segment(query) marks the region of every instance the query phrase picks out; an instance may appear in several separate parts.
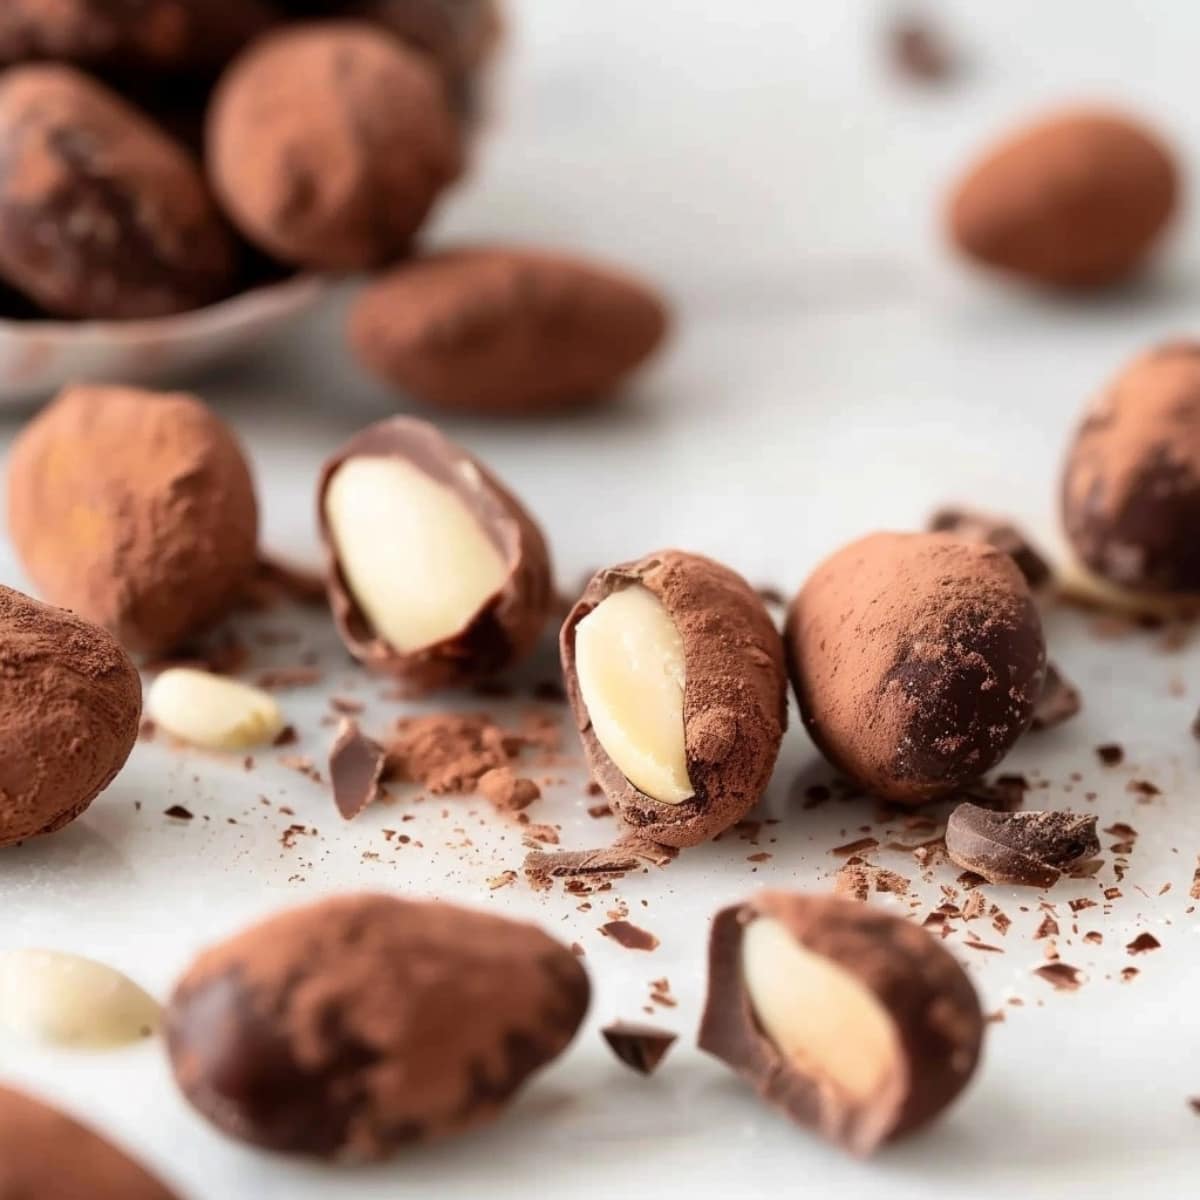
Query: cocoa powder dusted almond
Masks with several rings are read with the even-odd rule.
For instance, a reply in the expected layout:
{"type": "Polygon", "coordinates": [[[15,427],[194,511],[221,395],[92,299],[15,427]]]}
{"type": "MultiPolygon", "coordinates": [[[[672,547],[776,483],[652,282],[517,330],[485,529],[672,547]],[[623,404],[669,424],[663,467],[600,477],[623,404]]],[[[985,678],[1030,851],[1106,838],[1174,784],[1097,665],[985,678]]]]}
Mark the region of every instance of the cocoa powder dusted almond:
{"type": "Polygon", "coordinates": [[[508,667],[531,650],[546,621],[553,599],[548,549],[537,525],[512,494],[480,463],[426,422],[398,417],[367,427],[337,452],[324,468],[318,492],[319,520],[330,563],[328,590],[335,619],[348,650],[368,667],[393,675],[413,693],[475,681],[508,667]]]}
{"type": "Polygon", "coordinates": [[[350,344],[366,367],[388,383],[427,404],[445,409],[519,415],[586,403],[612,390],[656,350],[666,335],[669,317],[663,301],[644,283],[604,267],[558,254],[506,247],[476,247],[442,252],[401,266],[366,289],[352,312],[349,328],[350,344]]]}
{"type": "Polygon", "coordinates": [[[207,133],[208,158],[215,189],[235,224],[253,244],[285,262],[316,269],[351,270],[382,265],[403,255],[442,190],[458,175],[461,165],[460,134],[435,68],[421,55],[387,33],[363,22],[342,21],[289,27],[257,41],[234,62],[220,82],[209,111],[207,133]]]}
{"type": "Polygon", "coordinates": [[[38,0],[6,0],[0,7],[0,64],[10,65],[37,59],[66,60],[105,72],[156,71],[176,73],[206,73],[220,67],[240,46],[266,28],[279,15],[263,0],[73,0],[67,5],[38,0]]]}
{"type": "Polygon", "coordinates": [[[64,1113],[11,1088],[0,1086],[0,1195],[15,1200],[26,1197],[48,1200],[177,1200],[176,1194],[109,1141],[64,1113]]]}
{"type": "Polygon", "coordinates": [[[1047,888],[1053,886],[1065,870],[1100,853],[1095,815],[1056,811],[996,812],[971,803],[964,803],[955,808],[948,821],[945,836],[946,851],[953,862],[995,884],[1008,884],[1047,888]]]}
{"type": "Polygon", "coordinates": [[[1031,591],[1011,557],[995,548],[943,534],[876,533],[845,546],[818,567],[791,604],[785,634],[791,672],[803,719],[814,741],[832,763],[872,793],[897,803],[918,804],[951,792],[995,766],[1029,725],[1043,685],[1046,646],[1031,591]]]}
{"type": "Polygon", "coordinates": [[[962,1091],[977,1065],[985,1025],[978,998],[963,969],[937,940],[905,919],[853,900],[767,891],[717,913],[713,923],[709,951],[709,992],[699,1034],[699,1046],[734,1068],[770,1104],[853,1154],[863,1155],[930,1122],[962,1091]]]}
{"type": "Polygon", "coordinates": [[[183,394],[157,394],[120,386],[72,386],[29,423],[14,442],[8,465],[8,528],[25,569],[43,595],[113,632],[128,648],[149,653],[166,652],[226,614],[256,569],[257,503],[249,469],[233,433],[197,399],[183,394]]]}
{"type": "Polygon", "coordinates": [[[202,954],[179,982],[165,1016],[168,1050],[179,1087],[198,1110],[229,1135],[276,1151],[342,1159],[381,1159],[413,1143],[454,1134],[495,1118],[528,1077],[566,1049],[582,1020],[590,998],[587,975],[572,952],[535,927],[439,902],[416,902],[379,895],[336,897],[276,916],[202,954]]]}
{"type": "Polygon", "coordinates": [[[1007,137],[971,169],[955,189],[948,210],[949,235],[962,253],[979,262],[1042,285],[1067,288],[1101,287],[1121,281],[1140,266],[1163,231],[1178,204],[1179,178],[1173,155],[1150,130],[1118,113],[1081,109],[1056,113],[1007,137]]]}
{"type": "Polygon", "coordinates": [[[69,612],[42,604],[8,588],[0,587],[0,806],[0,847],[58,830],[78,817],[109,784],[124,764],[138,736],[141,710],[140,680],[133,662],[109,634],[69,612]]]}
{"type": "Polygon", "coordinates": [[[1177,342],[1150,351],[1130,363],[1089,408],[1069,448],[1062,481],[1061,508],[1065,532],[1085,571],[1098,578],[1099,588],[1132,594],[1128,604],[1169,609],[1176,596],[1195,602],[1200,592],[1200,420],[1200,342],[1177,342]]]}
{"type": "Polygon", "coordinates": [[[66,66],[38,65],[9,68],[0,79],[0,275],[46,310],[62,316],[111,319],[159,317],[196,308],[222,297],[232,286],[235,266],[234,244],[209,195],[197,165],[185,149],[110,90],[66,66]]]}
{"type": "Polygon", "coordinates": [[[786,723],[786,681],[780,639],[761,600],[741,576],[710,559],[676,550],[666,550],[596,573],[565,621],[560,640],[567,691],[592,772],[625,830],[640,839],[674,847],[693,846],[734,825],[758,802],[770,779],[786,723]]]}

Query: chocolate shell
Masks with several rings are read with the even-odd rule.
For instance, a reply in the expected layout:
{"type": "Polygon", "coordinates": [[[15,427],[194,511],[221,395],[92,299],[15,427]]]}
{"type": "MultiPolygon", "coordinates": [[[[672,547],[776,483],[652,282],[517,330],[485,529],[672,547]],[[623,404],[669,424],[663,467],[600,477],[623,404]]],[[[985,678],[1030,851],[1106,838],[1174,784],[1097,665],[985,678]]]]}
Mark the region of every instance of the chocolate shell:
{"type": "Polygon", "coordinates": [[[509,667],[532,649],[546,622],[554,598],[548,547],[537,524],[520,503],[481,463],[425,421],[396,416],[361,430],[324,465],[318,488],[318,519],[328,558],[327,588],[330,604],[341,638],[352,655],[371,669],[394,677],[413,694],[474,682],[509,667]],[[453,491],[477,519],[510,567],[503,587],[492,596],[457,635],[409,653],[398,652],[369,626],[338,566],[337,551],[326,520],[324,496],[334,472],[346,460],[357,457],[401,457],[453,491]]]}
{"type": "Polygon", "coordinates": [[[593,777],[603,790],[620,825],[629,836],[677,848],[697,845],[738,822],[758,802],[770,780],[786,725],[786,676],[780,639],[760,597],[741,576],[711,559],[677,550],[664,550],[596,573],[566,619],[560,635],[560,648],[568,696],[593,777]],[[575,663],[575,630],[579,623],[608,596],[634,584],[644,586],[661,602],[682,636],[685,668],[684,748],[693,797],[678,804],[661,803],[637,789],[614,764],[594,734],[579,685],[575,663]]]}

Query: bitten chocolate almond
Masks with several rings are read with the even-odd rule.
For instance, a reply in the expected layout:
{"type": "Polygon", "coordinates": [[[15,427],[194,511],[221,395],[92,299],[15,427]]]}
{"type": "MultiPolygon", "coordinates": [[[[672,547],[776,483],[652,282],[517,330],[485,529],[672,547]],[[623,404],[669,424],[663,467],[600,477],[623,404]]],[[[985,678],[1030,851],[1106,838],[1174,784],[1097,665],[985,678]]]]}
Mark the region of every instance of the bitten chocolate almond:
{"type": "Polygon", "coordinates": [[[677,848],[704,842],[743,818],[760,798],[772,774],[786,722],[786,680],[780,639],[760,598],[741,576],[709,558],[667,549],[596,573],[567,618],[559,638],[567,691],[592,773],[628,835],[677,848]]]}
{"type": "Polygon", "coordinates": [[[558,254],[502,247],[482,247],[443,252],[405,264],[366,288],[352,312],[349,328],[350,343],[364,365],[386,382],[426,404],[444,409],[520,415],[587,403],[610,393],[661,345],[669,325],[666,305],[647,284],[605,267],[558,254]]]}
{"type": "Polygon", "coordinates": [[[956,807],[949,819],[945,833],[946,851],[953,862],[993,883],[1047,888],[1053,886],[1063,872],[1100,853],[1095,815],[1058,811],[996,812],[968,802],[956,807]]]}
{"type": "Polygon", "coordinates": [[[413,1143],[451,1135],[494,1119],[530,1075],[559,1055],[573,1038],[589,1005],[588,975],[571,951],[532,926],[438,902],[416,902],[379,895],[339,896],[278,915],[201,954],[175,989],[165,1017],[168,1049],[177,1081],[191,1104],[230,1136],[281,1152],[351,1160],[382,1159],[413,1143]]]}
{"type": "Polygon", "coordinates": [[[980,160],[957,186],[950,201],[948,219],[950,236],[961,252],[980,263],[1053,288],[1089,288],[1114,284],[1136,271],[1156,243],[1177,206],[1180,187],[1175,157],[1153,131],[1117,113],[1084,109],[1056,113],[1009,136],[980,160]]]}
{"type": "Polygon", "coordinates": [[[0,273],[13,286],[53,315],[105,319],[151,318],[182,312],[217,300],[231,289],[235,268],[234,242],[210,197],[197,164],[182,146],[107,88],[70,67],[49,64],[9,68],[0,78],[0,273]]]}
{"type": "Polygon", "coordinates": [[[979,1059],[984,1023],[977,995],[961,966],[943,946],[920,927],[874,907],[851,900],[768,891],[719,912],[713,922],[709,954],[709,989],[698,1045],[729,1065],[759,1092],[763,1100],[855,1155],[869,1155],[887,1142],[911,1133],[937,1117],[965,1087],[979,1059]]]}
{"type": "Polygon", "coordinates": [[[8,466],[8,528],[25,569],[43,595],[113,632],[128,649],[150,653],[168,652],[227,613],[256,570],[257,504],[249,468],[232,431],[196,398],[182,394],[157,394],[119,386],[72,386],[27,425],[14,443],[8,466]]]}
{"type": "Polygon", "coordinates": [[[207,119],[208,162],[215,189],[232,221],[254,245],[285,262],[322,270],[352,270],[383,265],[403,255],[443,189],[460,173],[462,156],[459,127],[449,109],[441,78],[426,57],[366,22],[334,21],[292,26],[255,41],[229,68],[216,90],[207,119]]]}
{"type": "Polygon", "coordinates": [[[855,541],[831,556],[815,570],[790,607],[785,636],[791,673],[805,726],[828,760],[871,792],[896,803],[918,804],[952,792],[996,765],[1030,724],[1044,682],[1045,648],[1041,623],[1028,585],[1011,557],[993,547],[941,534],[877,533],[855,541]]]}
{"type": "Polygon", "coordinates": [[[77,818],[117,775],[136,742],[141,711],[141,684],[134,664],[110,634],[67,611],[44,605],[8,588],[0,587],[0,816],[0,848],[58,830],[77,818]]]}
{"type": "Polygon", "coordinates": [[[1177,342],[1154,349],[1131,362],[1090,406],[1068,450],[1061,489],[1061,511],[1067,538],[1085,570],[1133,603],[1162,601],[1168,609],[1173,596],[1193,600],[1200,596],[1200,415],[1200,342],[1177,342]]]}
{"type": "Polygon", "coordinates": [[[477,460],[425,422],[399,416],[364,429],[334,455],[324,468],[318,491],[319,520],[330,563],[328,590],[334,617],[348,650],[368,667],[392,675],[414,693],[471,682],[503,670],[531,650],[548,617],[553,597],[548,548],[537,525],[513,495],[477,460]]]}
{"type": "Polygon", "coordinates": [[[17,1200],[178,1200],[176,1194],[108,1140],[64,1113],[14,1089],[0,1086],[0,1196],[17,1200]]]}

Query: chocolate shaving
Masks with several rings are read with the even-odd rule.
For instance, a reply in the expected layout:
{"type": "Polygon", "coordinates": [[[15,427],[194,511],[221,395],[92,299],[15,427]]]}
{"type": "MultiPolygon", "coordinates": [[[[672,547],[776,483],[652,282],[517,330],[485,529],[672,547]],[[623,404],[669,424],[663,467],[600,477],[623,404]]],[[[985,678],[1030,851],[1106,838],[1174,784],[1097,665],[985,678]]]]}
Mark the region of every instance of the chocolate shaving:
{"type": "Polygon", "coordinates": [[[1086,976],[1077,968],[1065,963],[1056,961],[1047,963],[1034,969],[1033,973],[1052,985],[1057,991],[1076,991],[1086,980],[1086,976]]]}
{"type": "Polygon", "coordinates": [[[953,862],[982,876],[991,883],[1051,887],[1064,871],[1081,861],[1094,857],[1099,851],[1095,816],[1066,812],[1032,812],[996,813],[973,804],[961,804],[951,813],[946,834],[947,853],[953,862]]]}
{"type": "Polygon", "coordinates": [[[356,817],[378,797],[386,756],[379,744],[362,734],[356,722],[350,717],[341,721],[329,758],[329,773],[335,803],[341,816],[348,821],[356,817]]]}
{"type": "Polygon", "coordinates": [[[628,1067],[643,1075],[650,1075],[655,1071],[677,1038],[674,1033],[645,1024],[617,1021],[601,1029],[601,1034],[617,1058],[628,1067]]]}
{"type": "Polygon", "coordinates": [[[1033,718],[1030,729],[1034,731],[1043,731],[1064,723],[1081,712],[1082,704],[1079,691],[1062,676],[1054,663],[1047,663],[1044,685],[1040,696],[1035,705],[1033,718]]]}
{"type": "Polygon", "coordinates": [[[1126,949],[1129,954],[1135,956],[1160,948],[1162,944],[1150,932],[1141,932],[1134,940],[1127,944],[1126,949]]]}
{"type": "Polygon", "coordinates": [[[176,804],[163,811],[165,816],[176,819],[187,821],[194,819],[194,814],[184,806],[176,804]]]}
{"type": "Polygon", "coordinates": [[[653,951],[661,944],[657,936],[625,920],[614,920],[599,927],[601,933],[615,941],[624,948],[641,951],[653,951]]]}

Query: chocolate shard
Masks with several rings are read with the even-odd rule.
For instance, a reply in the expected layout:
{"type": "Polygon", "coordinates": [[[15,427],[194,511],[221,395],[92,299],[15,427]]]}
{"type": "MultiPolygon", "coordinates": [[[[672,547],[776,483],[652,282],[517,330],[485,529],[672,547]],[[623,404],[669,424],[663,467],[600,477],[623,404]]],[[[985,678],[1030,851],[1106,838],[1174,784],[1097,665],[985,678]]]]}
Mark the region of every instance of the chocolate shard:
{"type": "Polygon", "coordinates": [[[756,1089],[764,1101],[853,1154],[863,1156],[933,1120],[960,1092],[976,1068],[985,1022],[976,993],[961,966],[935,938],[909,921],[872,906],[843,898],[766,891],[717,913],[712,926],[709,954],[709,990],[699,1036],[699,1047],[728,1064],[756,1089]]]}
{"type": "Polygon", "coordinates": [[[341,816],[348,821],[356,817],[377,798],[387,754],[380,745],[363,734],[354,720],[347,717],[340,722],[338,732],[329,757],[329,772],[335,803],[341,816]]]}
{"type": "Polygon", "coordinates": [[[1037,589],[1051,580],[1052,570],[1046,558],[1020,529],[1005,518],[963,508],[945,507],[935,512],[926,526],[930,532],[947,532],[967,541],[983,543],[1007,553],[1014,561],[1032,589],[1037,589]]]}
{"type": "Polygon", "coordinates": [[[1081,712],[1082,704],[1079,690],[1065,679],[1054,663],[1048,661],[1042,691],[1036,703],[1030,728],[1034,731],[1043,731],[1064,723],[1081,712]]]}
{"type": "Polygon", "coordinates": [[[1055,811],[997,812],[969,803],[958,806],[950,816],[946,832],[947,853],[953,862],[995,884],[1008,884],[1046,888],[1052,886],[1064,871],[1099,853],[1095,815],[1055,811]]]}
{"type": "Polygon", "coordinates": [[[646,1024],[618,1021],[601,1028],[601,1035],[619,1060],[634,1071],[647,1076],[654,1072],[677,1039],[677,1034],[646,1024]]]}

